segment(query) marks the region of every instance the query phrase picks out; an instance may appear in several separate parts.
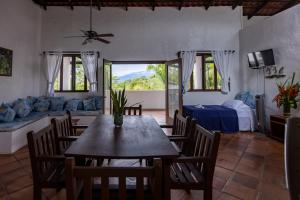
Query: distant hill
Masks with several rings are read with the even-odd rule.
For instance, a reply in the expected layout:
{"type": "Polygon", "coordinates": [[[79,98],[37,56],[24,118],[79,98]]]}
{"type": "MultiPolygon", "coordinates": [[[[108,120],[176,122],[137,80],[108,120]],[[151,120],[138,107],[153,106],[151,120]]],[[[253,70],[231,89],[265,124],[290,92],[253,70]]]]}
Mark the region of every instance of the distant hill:
{"type": "Polygon", "coordinates": [[[142,77],[149,77],[155,74],[155,72],[153,71],[139,71],[141,72],[136,72],[128,74],[118,77],[120,83],[121,82],[125,81],[127,80],[134,79],[142,77]]]}

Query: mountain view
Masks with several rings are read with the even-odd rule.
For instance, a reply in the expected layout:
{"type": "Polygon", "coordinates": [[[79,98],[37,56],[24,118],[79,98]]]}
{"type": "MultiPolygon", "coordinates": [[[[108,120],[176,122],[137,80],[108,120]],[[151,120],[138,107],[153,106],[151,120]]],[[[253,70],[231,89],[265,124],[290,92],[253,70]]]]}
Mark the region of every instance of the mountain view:
{"type": "Polygon", "coordinates": [[[118,76],[116,72],[112,74],[112,88],[115,90],[120,90],[124,88],[124,86],[126,90],[164,90],[165,88],[165,65],[163,64],[156,64],[152,65],[153,64],[145,66],[144,71],[139,71],[130,69],[130,65],[125,68],[131,73],[126,74],[126,73],[118,76]]]}

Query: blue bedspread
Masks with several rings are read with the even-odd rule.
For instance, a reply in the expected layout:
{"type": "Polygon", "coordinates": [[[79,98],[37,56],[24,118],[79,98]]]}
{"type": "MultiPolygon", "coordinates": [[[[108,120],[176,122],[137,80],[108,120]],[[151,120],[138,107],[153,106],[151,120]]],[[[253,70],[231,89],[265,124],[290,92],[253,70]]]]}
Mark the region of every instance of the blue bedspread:
{"type": "Polygon", "coordinates": [[[195,106],[191,105],[185,105],[184,107],[183,105],[183,110],[184,114],[190,116],[196,120],[198,124],[209,130],[217,130],[226,133],[231,133],[238,132],[239,130],[238,119],[237,112],[233,109],[228,108],[224,106],[218,105],[203,105],[204,108],[199,108],[195,106]]]}

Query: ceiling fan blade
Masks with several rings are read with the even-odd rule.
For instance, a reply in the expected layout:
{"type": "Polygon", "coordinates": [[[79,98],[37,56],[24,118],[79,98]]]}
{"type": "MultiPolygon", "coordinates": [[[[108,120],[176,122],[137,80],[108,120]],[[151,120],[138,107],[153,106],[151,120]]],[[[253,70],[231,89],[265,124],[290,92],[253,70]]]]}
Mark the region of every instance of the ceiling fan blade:
{"type": "Polygon", "coordinates": [[[87,44],[89,39],[88,38],[84,40],[82,44],[82,45],[86,45],[87,44]]]}
{"type": "Polygon", "coordinates": [[[88,35],[88,31],[82,30],[80,30],[84,35],[88,35]]]}
{"type": "Polygon", "coordinates": [[[114,34],[108,33],[110,34],[99,34],[96,36],[101,37],[114,37],[114,34]]]}
{"type": "Polygon", "coordinates": [[[111,42],[100,38],[96,38],[94,39],[104,43],[109,44],[111,42]]]}
{"type": "Polygon", "coordinates": [[[87,37],[85,36],[64,36],[64,38],[74,38],[83,37],[87,37]]]}

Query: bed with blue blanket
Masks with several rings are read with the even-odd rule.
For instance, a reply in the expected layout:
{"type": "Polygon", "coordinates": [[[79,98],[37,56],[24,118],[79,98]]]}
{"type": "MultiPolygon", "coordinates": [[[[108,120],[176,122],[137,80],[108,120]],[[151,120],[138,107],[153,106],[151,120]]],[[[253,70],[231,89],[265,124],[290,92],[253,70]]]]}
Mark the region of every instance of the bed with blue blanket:
{"type": "Polygon", "coordinates": [[[187,106],[183,106],[183,111],[185,116],[190,116],[196,120],[196,122],[205,128],[209,130],[217,130],[226,133],[231,133],[238,132],[239,130],[239,125],[238,116],[236,110],[226,107],[222,105],[204,105],[200,107],[201,106],[193,105],[185,105],[187,106]]]}
{"type": "Polygon", "coordinates": [[[226,101],[221,105],[183,105],[183,113],[185,116],[189,116],[195,119],[197,124],[198,124],[209,130],[216,131],[220,131],[224,133],[233,133],[241,131],[254,131],[257,124],[255,114],[255,109],[254,111],[255,106],[248,105],[243,100],[234,99],[236,100],[230,100],[226,101]]]}

